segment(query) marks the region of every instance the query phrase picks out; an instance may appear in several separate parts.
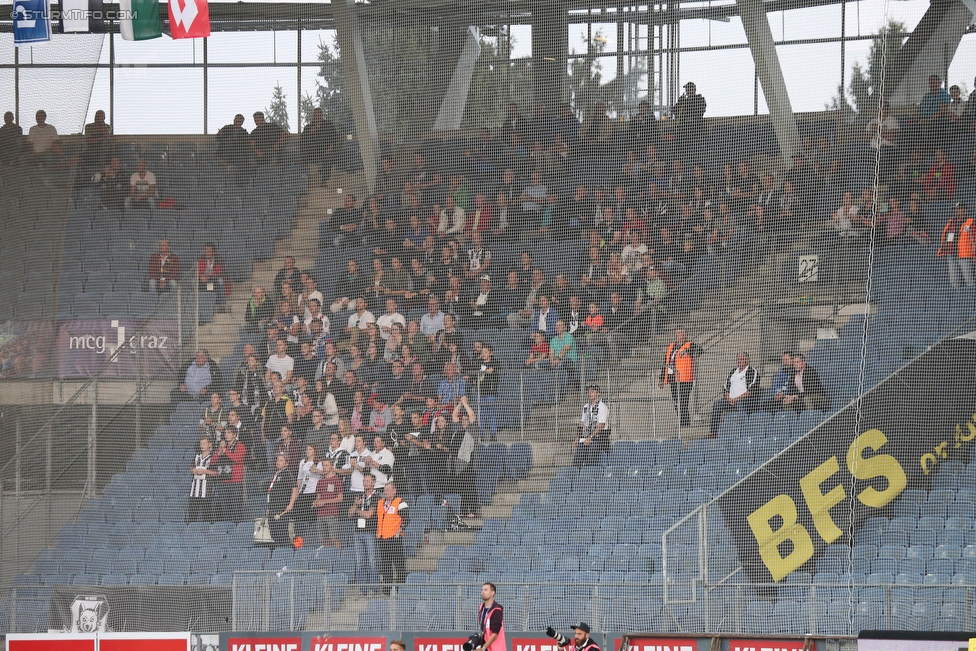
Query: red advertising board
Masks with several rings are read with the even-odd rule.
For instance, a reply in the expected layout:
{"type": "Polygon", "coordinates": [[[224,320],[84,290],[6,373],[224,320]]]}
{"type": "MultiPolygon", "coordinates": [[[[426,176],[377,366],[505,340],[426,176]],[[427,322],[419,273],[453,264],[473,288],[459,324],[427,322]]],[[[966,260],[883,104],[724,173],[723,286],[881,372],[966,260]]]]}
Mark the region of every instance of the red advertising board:
{"type": "Polygon", "coordinates": [[[6,651],[95,651],[96,647],[95,635],[65,634],[7,634],[6,639],[6,651]]]}
{"type": "Polygon", "coordinates": [[[547,637],[543,638],[538,637],[534,638],[512,638],[512,651],[559,651],[559,647],[556,644],[555,640],[547,637]]]}
{"type": "MultiPolygon", "coordinates": [[[[629,640],[629,649],[626,651],[697,651],[697,641],[692,638],[661,638],[639,637],[631,637],[629,640]]],[[[621,638],[615,641],[615,651],[620,651],[621,638]]]]}
{"type": "Polygon", "coordinates": [[[763,640],[730,640],[729,645],[730,651],[803,651],[804,645],[804,640],[774,640],[767,639],[763,640]]]}
{"type": "MultiPolygon", "coordinates": [[[[321,636],[323,637],[312,637],[309,651],[386,651],[387,638],[374,636],[370,637],[362,637],[358,636],[352,637],[339,637],[321,636]]],[[[263,651],[275,651],[270,648],[263,651]]],[[[254,649],[250,651],[258,651],[260,650],[254,649]]]]}
{"type": "Polygon", "coordinates": [[[226,651],[302,651],[302,639],[300,636],[280,637],[272,637],[228,637],[226,651]]]}
{"type": "Polygon", "coordinates": [[[414,637],[413,646],[414,651],[462,651],[462,646],[468,638],[456,637],[431,637],[427,638],[421,637],[414,637]]]}

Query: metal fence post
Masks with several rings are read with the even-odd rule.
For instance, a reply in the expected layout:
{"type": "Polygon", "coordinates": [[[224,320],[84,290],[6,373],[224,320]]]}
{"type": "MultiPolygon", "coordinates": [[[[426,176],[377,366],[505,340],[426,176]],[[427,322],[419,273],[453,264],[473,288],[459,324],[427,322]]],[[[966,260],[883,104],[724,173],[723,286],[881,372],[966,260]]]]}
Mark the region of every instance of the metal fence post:
{"type": "Polygon", "coordinates": [[[328,574],[324,572],[322,574],[324,596],[324,614],[323,629],[327,630],[331,630],[332,597],[328,574]]]}
{"type": "Polygon", "coordinates": [[[525,402],[524,381],[524,372],[520,371],[519,375],[520,379],[520,386],[519,403],[518,407],[519,411],[520,429],[521,440],[524,440],[525,436],[525,413],[524,406],[525,402]]]}
{"type": "Polygon", "coordinates": [[[92,378],[91,390],[92,394],[91,401],[91,417],[89,427],[87,447],[87,475],[85,487],[82,496],[89,499],[94,497],[97,489],[96,448],[96,441],[98,422],[98,377],[97,375],[92,378]]]}

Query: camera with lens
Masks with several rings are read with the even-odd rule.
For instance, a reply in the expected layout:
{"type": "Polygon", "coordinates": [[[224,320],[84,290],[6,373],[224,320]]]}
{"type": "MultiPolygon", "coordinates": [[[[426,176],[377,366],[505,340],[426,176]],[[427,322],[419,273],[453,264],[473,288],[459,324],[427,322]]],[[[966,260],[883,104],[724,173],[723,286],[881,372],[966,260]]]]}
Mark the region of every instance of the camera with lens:
{"type": "Polygon", "coordinates": [[[563,647],[569,644],[570,640],[561,634],[557,632],[554,628],[548,627],[546,631],[546,635],[551,638],[555,640],[558,646],[563,647]]]}
{"type": "Polygon", "coordinates": [[[481,635],[471,635],[462,645],[463,651],[473,651],[473,649],[483,647],[485,640],[481,635]]]}

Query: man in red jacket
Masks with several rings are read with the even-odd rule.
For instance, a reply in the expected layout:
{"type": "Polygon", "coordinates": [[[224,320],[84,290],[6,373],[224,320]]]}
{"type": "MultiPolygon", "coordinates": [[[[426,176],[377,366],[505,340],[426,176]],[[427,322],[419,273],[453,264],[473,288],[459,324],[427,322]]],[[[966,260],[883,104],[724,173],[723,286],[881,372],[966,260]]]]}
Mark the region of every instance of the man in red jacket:
{"type": "Polygon", "coordinates": [[[219,519],[225,521],[239,522],[244,520],[244,463],[247,451],[243,443],[237,439],[237,428],[227,427],[224,433],[224,438],[217,453],[211,460],[211,468],[216,467],[218,480],[216,499],[214,506],[216,513],[220,515],[219,519]]]}
{"type": "Polygon", "coordinates": [[[202,292],[215,292],[216,306],[218,312],[226,312],[226,302],[231,290],[230,286],[225,277],[226,269],[222,258],[216,255],[214,242],[207,242],[204,246],[204,255],[197,261],[199,289],[202,292]]]}

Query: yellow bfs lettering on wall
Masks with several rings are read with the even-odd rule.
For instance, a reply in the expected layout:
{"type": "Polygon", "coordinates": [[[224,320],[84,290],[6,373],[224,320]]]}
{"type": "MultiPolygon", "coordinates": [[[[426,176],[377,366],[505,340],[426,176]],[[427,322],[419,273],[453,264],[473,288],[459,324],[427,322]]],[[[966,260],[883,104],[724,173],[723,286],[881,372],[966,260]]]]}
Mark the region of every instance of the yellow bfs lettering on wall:
{"type": "MultiPolygon", "coordinates": [[[[798,521],[797,507],[790,495],[780,494],[749,515],[748,522],[758,544],[760,556],[774,580],[778,582],[796,570],[813,557],[814,547],[810,532],[798,521]],[[783,558],[777,546],[786,541],[791,541],[794,549],[783,558]],[[771,521],[778,517],[782,519],[782,524],[777,530],[772,530],[771,521]]],[[[855,497],[867,507],[882,508],[898,496],[907,486],[907,479],[903,468],[893,456],[881,454],[865,459],[862,453],[866,450],[878,451],[888,440],[880,430],[872,429],[858,436],[848,449],[846,459],[847,467],[853,478],[864,481],[883,476],[887,481],[887,488],[881,490],[868,486],[855,497]]],[[[838,458],[833,456],[802,478],[799,483],[803,496],[819,536],[827,545],[838,539],[843,533],[830,516],[830,509],[847,498],[844,486],[838,483],[827,491],[822,485],[839,471],[838,458]]]]}

